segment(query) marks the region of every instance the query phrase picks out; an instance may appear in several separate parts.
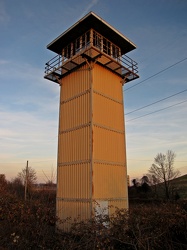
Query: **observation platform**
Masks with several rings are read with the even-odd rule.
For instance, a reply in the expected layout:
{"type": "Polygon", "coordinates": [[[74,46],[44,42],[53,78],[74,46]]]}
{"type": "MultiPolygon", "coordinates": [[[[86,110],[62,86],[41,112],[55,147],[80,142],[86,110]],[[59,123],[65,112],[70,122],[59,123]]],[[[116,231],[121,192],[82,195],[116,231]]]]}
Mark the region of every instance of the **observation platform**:
{"type": "Polygon", "coordinates": [[[77,69],[86,63],[93,62],[97,63],[117,74],[126,80],[123,82],[128,82],[138,78],[138,66],[136,62],[126,55],[129,52],[137,47],[131,41],[110,25],[94,13],[90,12],[84,17],[50,43],[46,48],[58,54],[56,56],[46,63],[45,70],[45,74],[44,78],[58,83],[58,80],[63,78],[68,74],[77,69]]]}
{"type": "Polygon", "coordinates": [[[44,78],[45,78],[54,82],[58,83],[58,79],[60,79],[64,77],[68,74],[86,64],[86,59],[89,63],[90,61],[95,62],[110,70],[120,76],[124,79],[125,77],[126,81],[124,82],[128,82],[133,80],[139,78],[138,73],[138,66],[136,62],[129,57],[125,55],[122,56],[117,58],[113,58],[100,50],[96,47],[92,46],[89,43],[84,49],[80,49],[80,51],[73,56],[69,58],[64,58],[60,55],[56,55],[56,56],[46,63],[45,70],[45,74],[44,78]]]}

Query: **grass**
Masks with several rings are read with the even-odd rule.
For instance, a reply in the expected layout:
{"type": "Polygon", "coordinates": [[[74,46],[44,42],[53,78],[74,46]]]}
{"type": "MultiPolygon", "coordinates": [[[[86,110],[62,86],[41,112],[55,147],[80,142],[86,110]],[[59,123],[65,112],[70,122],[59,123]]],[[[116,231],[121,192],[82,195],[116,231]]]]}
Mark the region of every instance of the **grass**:
{"type": "Polygon", "coordinates": [[[179,196],[183,199],[187,199],[187,174],[186,174],[171,181],[172,185],[179,194],[179,196]]]}

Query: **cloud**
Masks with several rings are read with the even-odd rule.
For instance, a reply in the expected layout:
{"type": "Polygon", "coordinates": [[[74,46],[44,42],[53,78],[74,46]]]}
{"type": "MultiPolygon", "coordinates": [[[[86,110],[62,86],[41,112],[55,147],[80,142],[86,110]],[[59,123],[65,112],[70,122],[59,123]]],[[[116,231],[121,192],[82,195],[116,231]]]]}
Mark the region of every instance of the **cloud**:
{"type": "Polygon", "coordinates": [[[25,143],[26,141],[27,143],[34,142],[41,142],[52,138],[56,135],[57,131],[57,125],[58,121],[54,121],[44,115],[25,111],[20,111],[22,112],[16,111],[4,111],[0,110],[1,123],[0,126],[0,138],[5,140],[9,140],[21,142],[25,143]]]}
{"type": "Polygon", "coordinates": [[[50,157],[55,159],[56,155],[58,135],[58,114],[56,114],[56,117],[45,113],[40,111],[40,112],[19,111],[15,110],[5,110],[0,112],[1,121],[0,128],[0,142],[1,146],[0,159],[4,162],[5,157],[8,162],[11,160],[18,162],[20,158],[22,160],[28,157],[31,161],[34,158],[42,159],[50,157]]]}
{"type": "Polygon", "coordinates": [[[83,13],[81,15],[79,19],[88,13],[91,9],[91,8],[97,4],[99,0],[92,0],[85,9],[83,13]]]}
{"type": "Polygon", "coordinates": [[[6,11],[4,4],[4,3],[2,0],[0,3],[0,24],[5,24],[9,22],[10,18],[10,17],[6,11]]]}
{"type": "Polygon", "coordinates": [[[35,102],[37,98],[41,105],[43,99],[49,97],[48,102],[50,102],[50,98],[55,99],[59,98],[59,86],[52,82],[44,79],[44,74],[43,70],[39,68],[28,63],[11,60],[0,60],[0,83],[1,89],[0,96],[0,100],[6,95],[7,100],[11,96],[11,104],[16,100],[23,103],[24,99],[27,103],[30,101],[35,102]],[[9,73],[11,68],[11,74],[9,73]]]}
{"type": "Polygon", "coordinates": [[[5,65],[9,63],[9,61],[7,60],[0,60],[0,65],[5,65]]]}
{"type": "MultiPolygon", "coordinates": [[[[43,71],[26,63],[10,61],[5,61],[1,60],[2,67],[0,69],[1,88],[0,97],[0,115],[1,119],[0,128],[0,142],[1,146],[0,159],[0,168],[2,168],[1,172],[5,172],[10,170],[12,165],[10,164],[8,170],[4,169],[3,162],[22,162],[27,159],[34,160],[32,159],[37,159],[41,160],[51,158],[56,159],[58,125],[59,93],[59,86],[49,81],[43,79],[43,71]],[[11,69],[11,75],[10,72],[10,67],[11,69]]],[[[16,173],[18,170],[19,164],[15,164],[14,166],[16,173]]]]}
{"type": "Polygon", "coordinates": [[[0,64],[2,64],[2,66],[0,69],[0,77],[5,78],[7,78],[7,73],[9,76],[8,80],[9,79],[15,79],[19,78],[19,80],[23,79],[24,80],[31,81],[35,80],[33,81],[41,82],[41,79],[43,79],[43,72],[38,68],[28,63],[19,61],[19,59],[15,60],[2,60],[4,59],[0,60],[0,64]],[[10,72],[10,68],[11,70],[11,75],[10,72]]]}
{"type": "Polygon", "coordinates": [[[0,172],[5,173],[8,179],[15,177],[18,172],[23,167],[27,160],[32,161],[32,166],[36,168],[37,164],[33,163],[40,161],[46,161],[42,163],[43,168],[47,172],[52,163],[56,162],[57,147],[58,121],[42,116],[42,112],[39,117],[38,114],[33,114],[26,111],[19,112],[17,111],[12,111],[1,110],[0,113],[1,120],[0,127],[0,142],[1,146],[0,157],[0,172]]]}
{"type": "MultiPolygon", "coordinates": [[[[156,154],[160,152],[165,153],[169,149],[173,150],[177,154],[176,161],[176,168],[180,168],[184,166],[187,162],[179,162],[186,159],[187,143],[186,141],[187,133],[185,124],[187,123],[187,117],[183,114],[187,113],[185,104],[184,106],[170,110],[170,112],[164,112],[161,116],[161,112],[155,115],[149,117],[145,117],[138,120],[134,120],[131,125],[130,123],[126,125],[126,135],[127,157],[128,174],[134,178],[138,177],[144,174],[149,168],[156,154]]],[[[183,168],[183,173],[187,172],[187,168],[183,168]]]]}

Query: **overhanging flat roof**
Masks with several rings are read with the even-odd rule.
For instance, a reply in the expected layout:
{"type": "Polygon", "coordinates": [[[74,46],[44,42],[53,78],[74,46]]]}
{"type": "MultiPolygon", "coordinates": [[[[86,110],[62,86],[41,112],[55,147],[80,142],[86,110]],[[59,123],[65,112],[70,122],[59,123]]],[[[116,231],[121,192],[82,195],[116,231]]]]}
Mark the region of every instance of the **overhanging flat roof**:
{"type": "Polygon", "coordinates": [[[61,54],[62,50],[62,48],[66,47],[67,45],[92,28],[106,38],[116,45],[121,48],[121,54],[125,54],[136,48],[136,45],[132,42],[126,37],[101,18],[94,13],[93,12],[89,12],[89,13],[64,32],[50,43],[47,45],[47,49],[48,49],[58,54],[61,54]]]}

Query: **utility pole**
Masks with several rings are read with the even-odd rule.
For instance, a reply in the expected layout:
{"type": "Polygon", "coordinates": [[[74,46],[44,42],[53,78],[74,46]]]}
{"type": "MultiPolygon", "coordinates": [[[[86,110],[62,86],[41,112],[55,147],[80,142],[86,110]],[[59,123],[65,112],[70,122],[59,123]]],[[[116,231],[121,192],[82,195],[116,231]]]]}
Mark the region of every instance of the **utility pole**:
{"type": "Polygon", "coordinates": [[[27,193],[28,179],[28,160],[26,166],[25,180],[25,195],[24,196],[26,202],[27,197],[27,193]]]}

